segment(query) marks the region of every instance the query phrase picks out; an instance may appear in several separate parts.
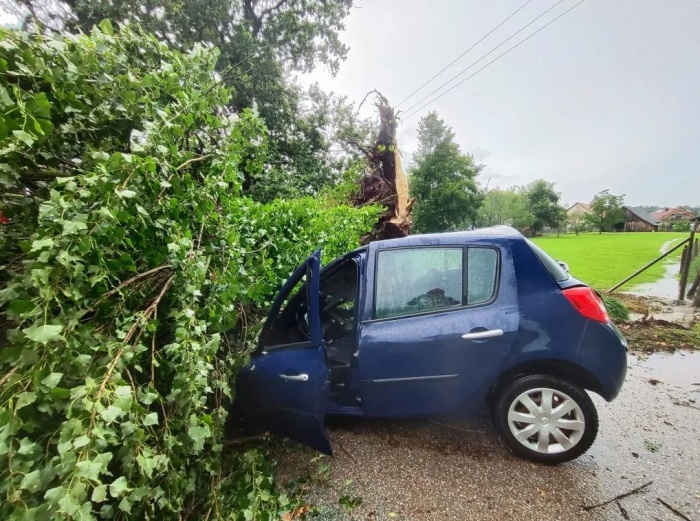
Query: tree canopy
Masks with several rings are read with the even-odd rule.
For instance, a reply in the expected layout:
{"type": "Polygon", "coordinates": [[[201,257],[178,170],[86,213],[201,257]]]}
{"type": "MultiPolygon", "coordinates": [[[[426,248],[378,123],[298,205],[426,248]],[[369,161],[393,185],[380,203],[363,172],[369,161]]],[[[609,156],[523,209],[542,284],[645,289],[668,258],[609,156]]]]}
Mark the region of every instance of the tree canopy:
{"type": "Polygon", "coordinates": [[[623,223],[625,218],[624,199],[624,195],[612,195],[607,188],[595,195],[590,205],[593,213],[584,215],[584,220],[599,230],[600,233],[613,230],[617,224],[623,223]]]}
{"type": "Polygon", "coordinates": [[[2,0],[7,6],[20,6],[28,27],[48,32],[64,30],[88,32],[103,19],[110,19],[117,25],[139,25],[175,49],[186,50],[197,44],[216,47],[220,54],[215,68],[230,92],[228,106],[236,113],[252,108],[260,117],[268,129],[268,153],[265,170],[256,176],[244,179],[243,191],[260,200],[269,201],[274,198],[317,193],[322,187],[335,184],[341,173],[336,155],[337,148],[343,148],[353,159],[359,157],[359,150],[345,146],[347,134],[333,132],[332,122],[343,117],[346,125],[356,122],[361,129],[367,124],[347,117],[355,109],[353,104],[337,97],[329,104],[319,96],[319,89],[304,90],[290,79],[294,72],[308,72],[320,63],[335,73],[348,50],[338,37],[352,6],[352,0],[184,0],[157,0],[146,2],[142,0],[60,0],[49,2],[37,0],[2,0]]]}
{"type": "Polygon", "coordinates": [[[483,199],[475,180],[482,167],[476,164],[472,155],[462,153],[459,146],[454,140],[454,133],[434,111],[420,120],[418,133],[419,146],[415,159],[415,165],[409,171],[409,183],[411,196],[415,198],[414,215],[415,231],[423,233],[463,229],[474,224],[483,199]]]}
{"type": "Polygon", "coordinates": [[[513,188],[505,190],[497,189],[492,189],[485,193],[483,204],[479,210],[478,221],[479,225],[483,226],[502,225],[508,225],[520,230],[524,230],[528,228],[533,224],[535,217],[529,209],[529,201],[527,195],[521,190],[513,188]]]}
{"type": "Polygon", "coordinates": [[[530,212],[533,214],[534,218],[531,228],[534,234],[541,232],[544,227],[558,227],[566,220],[566,210],[560,206],[560,194],[555,190],[554,183],[539,179],[530,184],[525,188],[525,192],[528,199],[530,212]]]}

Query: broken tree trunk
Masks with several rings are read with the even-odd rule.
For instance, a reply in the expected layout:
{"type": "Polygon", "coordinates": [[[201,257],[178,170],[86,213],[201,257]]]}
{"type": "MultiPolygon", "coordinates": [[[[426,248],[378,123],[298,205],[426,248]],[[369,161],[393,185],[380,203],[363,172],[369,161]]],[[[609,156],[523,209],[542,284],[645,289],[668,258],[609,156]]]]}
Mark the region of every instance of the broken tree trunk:
{"type": "Polygon", "coordinates": [[[380,129],[374,145],[367,153],[369,166],[367,174],[361,179],[361,191],[355,203],[359,206],[367,204],[380,204],[386,207],[386,212],[382,215],[372,231],[362,239],[363,245],[375,240],[403,237],[410,234],[412,222],[412,211],[413,201],[409,197],[408,182],[403,169],[396,137],[397,124],[394,110],[384,96],[377,92],[375,102],[380,118],[380,129]]]}

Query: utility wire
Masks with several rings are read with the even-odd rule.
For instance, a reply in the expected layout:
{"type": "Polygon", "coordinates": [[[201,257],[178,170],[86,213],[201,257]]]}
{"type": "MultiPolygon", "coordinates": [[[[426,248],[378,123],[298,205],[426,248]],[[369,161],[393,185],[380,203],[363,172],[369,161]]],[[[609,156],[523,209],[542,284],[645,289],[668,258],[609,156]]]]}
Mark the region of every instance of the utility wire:
{"type": "Polygon", "coordinates": [[[455,80],[505,44],[534,23],[544,16],[559,5],[566,0],[558,0],[555,4],[533,19],[524,26],[504,40],[485,54],[473,62],[464,69],[426,95],[418,101],[405,110],[405,112],[410,112],[417,106],[434,94],[455,80]]]}
{"type": "Polygon", "coordinates": [[[533,0],[528,0],[497,25],[471,46],[433,76],[396,105],[396,109],[429,84],[446,70],[468,53],[489,36],[493,33],[525,7],[533,0]]]}
{"type": "Polygon", "coordinates": [[[462,84],[513,50],[562,17],[584,2],[586,0],[580,0],[580,1],[528,36],[511,47],[463,80],[458,83],[417,109],[406,116],[402,119],[408,119],[423,109],[462,84]]]}

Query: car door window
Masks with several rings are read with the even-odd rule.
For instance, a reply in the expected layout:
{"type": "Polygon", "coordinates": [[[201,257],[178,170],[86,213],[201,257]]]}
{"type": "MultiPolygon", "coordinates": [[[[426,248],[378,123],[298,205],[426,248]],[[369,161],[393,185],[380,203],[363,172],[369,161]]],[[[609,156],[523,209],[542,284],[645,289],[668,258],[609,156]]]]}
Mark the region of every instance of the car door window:
{"type": "Polygon", "coordinates": [[[481,248],[469,247],[467,257],[467,305],[473,305],[482,304],[491,300],[495,296],[498,270],[498,251],[493,248],[481,248]]]}
{"type": "Polygon", "coordinates": [[[375,318],[386,318],[432,311],[461,306],[463,295],[463,248],[412,248],[378,251],[376,277],[375,318]]]}

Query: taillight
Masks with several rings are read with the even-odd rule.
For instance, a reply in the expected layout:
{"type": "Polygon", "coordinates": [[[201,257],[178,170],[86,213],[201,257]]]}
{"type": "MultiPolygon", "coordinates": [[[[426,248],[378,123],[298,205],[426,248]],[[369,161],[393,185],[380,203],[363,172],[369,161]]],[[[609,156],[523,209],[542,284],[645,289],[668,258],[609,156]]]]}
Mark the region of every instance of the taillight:
{"type": "Polygon", "coordinates": [[[598,322],[605,323],[611,322],[603,301],[590,287],[574,287],[566,289],[562,292],[567,299],[581,315],[587,318],[598,322]]]}

